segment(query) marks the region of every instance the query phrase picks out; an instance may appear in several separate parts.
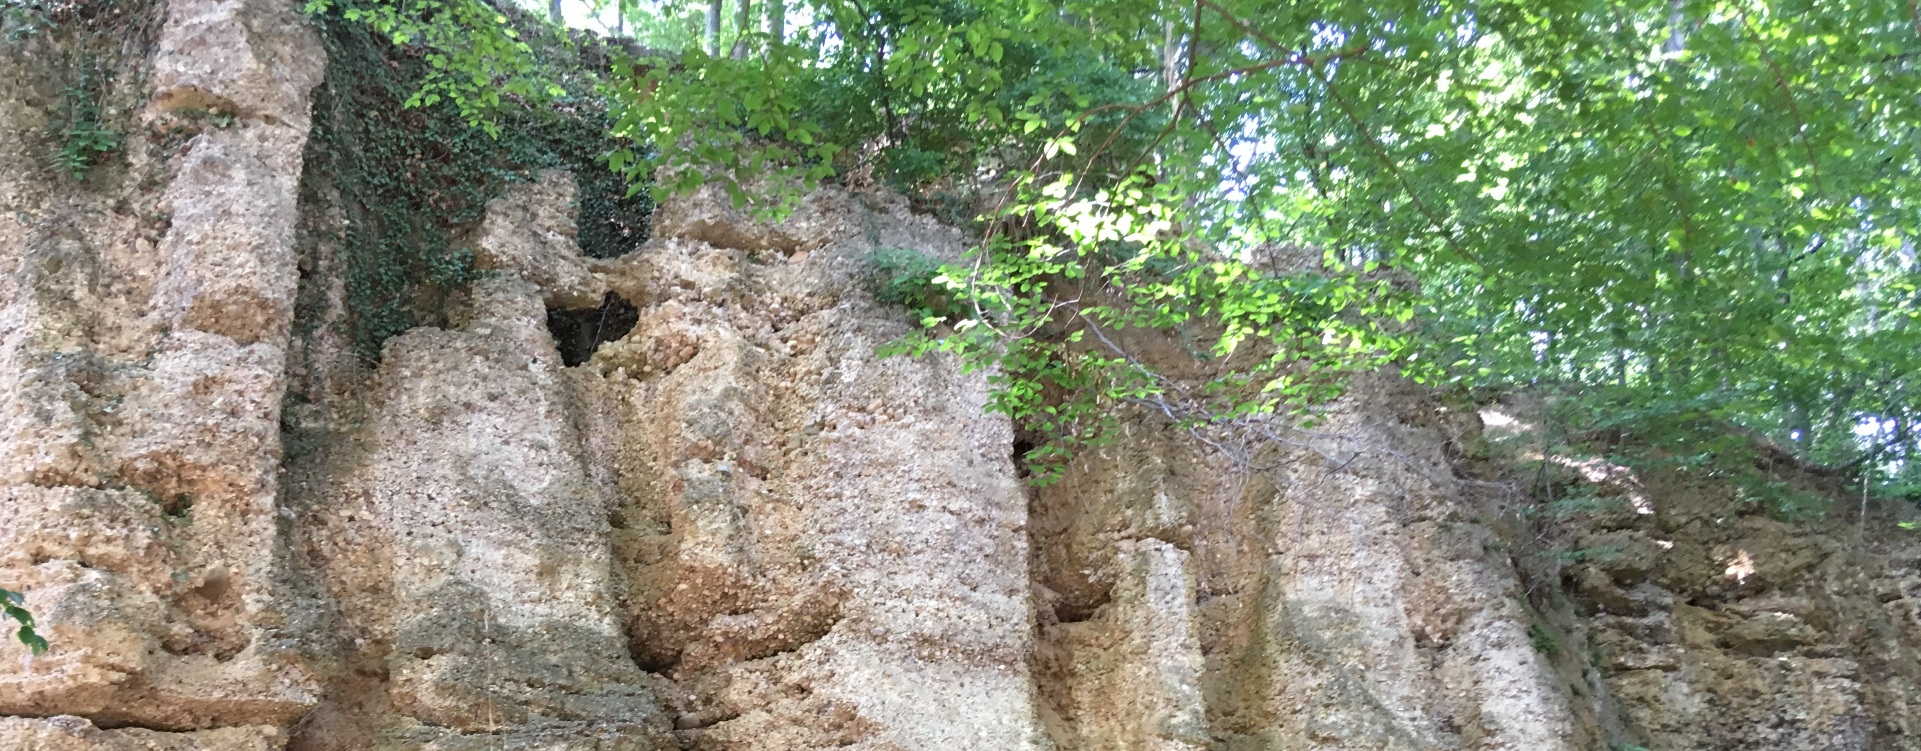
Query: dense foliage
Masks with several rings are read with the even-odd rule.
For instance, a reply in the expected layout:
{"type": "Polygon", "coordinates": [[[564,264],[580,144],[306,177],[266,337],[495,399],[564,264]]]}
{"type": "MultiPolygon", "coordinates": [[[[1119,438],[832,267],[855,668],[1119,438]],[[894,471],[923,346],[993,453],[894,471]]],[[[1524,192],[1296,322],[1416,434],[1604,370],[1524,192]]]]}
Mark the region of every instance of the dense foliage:
{"type": "MultiPolygon", "coordinates": [[[[1041,460],[1098,436],[1115,399],[1147,404],[1185,422],[1220,422],[1304,409],[1339,392],[1345,373],[1395,364],[1421,380],[1475,390],[1525,387],[1577,396],[1597,425],[1689,439],[1701,423],[1736,424],[1790,445],[1804,457],[1913,493],[1921,351],[1916,247],[1921,18],[1908,4],[1871,0],[1386,0],[1382,2],[910,0],[815,0],[783,7],[784,32],[756,23],[724,27],[729,44],[697,45],[682,5],[629,7],[652,52],[630,61],[610,88],[618,132],[636,147],[611,154],[613,168],[668,193],[715,181],[744,203],[770,196],[774,212],[811,180],[890,186],[973,224],[982,240],[967,264],[889,277],[927,327],[909,350],[949,349],[998,367],[999,404],[1045,437],[1041,460]],[[1199,383],[1169,378],[1115,332],[1136,326],[1174,330],[1214,367],[1199,383]]],[[[513,68],[478,67],[472,74],[513,76],[513,68]]]]}

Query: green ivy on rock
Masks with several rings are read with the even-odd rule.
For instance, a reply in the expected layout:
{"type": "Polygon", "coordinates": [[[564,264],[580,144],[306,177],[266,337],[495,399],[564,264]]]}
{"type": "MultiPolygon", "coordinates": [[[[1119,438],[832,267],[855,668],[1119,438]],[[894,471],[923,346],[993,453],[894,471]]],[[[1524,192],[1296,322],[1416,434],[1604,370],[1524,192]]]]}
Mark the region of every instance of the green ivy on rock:
{"type": "Polygon", "coordinates": [[[553,85],[550,97],[531,99],[510,96],[487,107],[488,128],[477,126],[473,107],[419,96],[437,69],[430,53],[417,43],[402,43],[350,15],[358,6],[343,2],[314,14],[330,56],[325,80],[315,93],[314,124],[305,158],[306,201],[337,201],[345,222],[343,235],[333,239],[344,284],[350,336],[361,356],[377,360],[383,341],[416,326],[444,324],[450,299],[479,277],[472,250],[459,241],[484,218],[486,204],[509,184],[528,180],[543,167],[572,170],[578,186],[579,245],[589,257],[615,257],[644,242],[652,205],[647,195],[629,192],[627,180],[608,169],[602,157],[612,148],[607,117],[594,92],[601,83],[605,55],[549,33],[536,21],[515,17],[533,44],[522,42],[531,61],[553,85]]]}

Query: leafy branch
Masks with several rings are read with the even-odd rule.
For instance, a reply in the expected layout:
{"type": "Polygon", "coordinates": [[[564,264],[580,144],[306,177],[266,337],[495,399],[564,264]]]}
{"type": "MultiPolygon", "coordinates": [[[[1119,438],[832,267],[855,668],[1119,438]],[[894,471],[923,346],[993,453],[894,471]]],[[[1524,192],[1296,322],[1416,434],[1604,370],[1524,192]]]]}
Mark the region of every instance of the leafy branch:
{"type": "Polygon", "coordinates": [[[17,626],[15,632],[16,638],[36,655],[46,652],[49,648],[48,642],[37,632],[34,617],[24,606],[25,599],[22,593],[0,588],[0,613],[16,622],[17,626]]]}

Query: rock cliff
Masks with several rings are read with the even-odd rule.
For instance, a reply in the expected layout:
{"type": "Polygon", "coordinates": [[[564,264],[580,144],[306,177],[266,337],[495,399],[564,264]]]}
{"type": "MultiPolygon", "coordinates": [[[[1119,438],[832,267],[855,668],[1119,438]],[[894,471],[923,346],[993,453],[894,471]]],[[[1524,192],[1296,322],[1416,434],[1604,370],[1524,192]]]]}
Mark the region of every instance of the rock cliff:
{"type": "Polygon", "coordinates": [[[465,237],[484,273],[449,303],[443,326],[413,328],[366,357],[345,334],[339,207],[305,170],[313,92],[328,65],[320,39],[289,0],[167,0],[76,15],[68,31],[10,44],[0,62],[0,586],[24,591],[53,649],[0,660],[0,747],[54,751],[341,751],[367,749],[1071,751],[1921,749],[1921,543],[1892,525],[1906,511],[1865,503],[1872,525],[1839,510],[1824,520],[1784,521],[1736,503],[1713,481],[1628,476],[1606,465],[1536,461],[1603,503],[1549,522],[1521,513],[1512,463],[1481,457],[1482,417],[1383,373],[1362,378],[1317,427],[1220,436],[1182,432],[1146,411],[1126,415],[1119,444],[1086,452],[1045,489],[1023,481],[1014,426],[987,411],[988,379],[949,360],[878,355],[909,323],[864,290],[867,259],[878,248],[957,257],[966,238],[886,197],[822,190],[778,226],[748,220],[705,193],[659,209],[651,240],[614,259],[586,258],[577,246],[574,176],[548,169],[501,193],[465,237]],[[44,158],[83,46],[100,77],[101,116],[125,133],[119,157],[76,174],[44,158]]]}

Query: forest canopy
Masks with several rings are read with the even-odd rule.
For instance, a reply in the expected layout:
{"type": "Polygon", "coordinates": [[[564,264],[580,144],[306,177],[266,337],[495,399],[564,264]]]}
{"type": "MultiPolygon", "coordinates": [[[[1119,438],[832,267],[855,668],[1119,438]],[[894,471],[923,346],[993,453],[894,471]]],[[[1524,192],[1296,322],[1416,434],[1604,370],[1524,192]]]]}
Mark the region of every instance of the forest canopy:
{"type": "MultiPolygon", "coordinates": [[[[1780,443],[1809,461],[1920,499],[1921,271],[1914,242],[1921,224],[1921,5],[1885,0],[1383,0],[1379,2],[912,0],[733,0],[686,4],[614,0],[593,9],[636,43],[609,73],[604,93],[619,142],[606,161],[637,187],[664,195],[708,186],[776,215],[808,184],[890,188],[976,233],[980,244],[962,264],[884,253],[873,264],[879,293],[910,308],[925,330],[902,349],[954,351],[996,368],[997,405],[1046,439],[1030,458],[1043,464],[1099,438],[1117,400],[1147,405],[1189,424],[1222,424],[1274,413],[1305,421],[1357,371],[1394,366],[1420,381],[1481,396],[1521,388],[1567,396],[1584,411],[1587,428],[1637,431],[1679,447],[1730,424],[1780,443]],[[1177,382],[1125,347],[1117,330],[1171,329],[1215,367],[1204,383],[1177,382]]],[[[539,106],[541,70],[505,15],[483,0],[344,0],[310,7],[360,20],[427,55],[436,70],[415,103],[457,107],[483,128],[499,106],[539,106]]]]}

